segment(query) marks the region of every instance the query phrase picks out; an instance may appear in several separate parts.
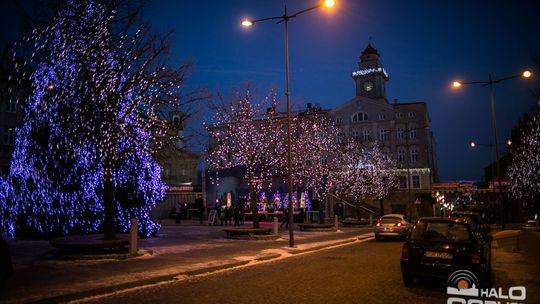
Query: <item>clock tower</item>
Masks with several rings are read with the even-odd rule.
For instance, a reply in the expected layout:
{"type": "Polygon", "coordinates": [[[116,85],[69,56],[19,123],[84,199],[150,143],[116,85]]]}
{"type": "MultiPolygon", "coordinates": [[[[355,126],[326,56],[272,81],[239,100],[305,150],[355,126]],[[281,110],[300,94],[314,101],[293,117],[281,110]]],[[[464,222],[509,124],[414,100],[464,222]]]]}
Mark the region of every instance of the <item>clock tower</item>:
{"type": "Polygon", "coordinates": [[[358,65],[359,69],[351,74],[356,84],[356,96],[360,96],[375,99],[384,99],[387,103],[386,94],[386,82],[390,79],[382,64],[378,51],[369,42],[366,48],[362,52],[358,65]]]}

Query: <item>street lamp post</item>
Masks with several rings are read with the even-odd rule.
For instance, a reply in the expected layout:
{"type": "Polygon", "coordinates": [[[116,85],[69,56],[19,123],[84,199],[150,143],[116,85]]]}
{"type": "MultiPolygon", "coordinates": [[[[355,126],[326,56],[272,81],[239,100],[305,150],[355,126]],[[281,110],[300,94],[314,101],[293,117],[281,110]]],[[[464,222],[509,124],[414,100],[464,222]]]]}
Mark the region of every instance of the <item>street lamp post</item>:
{"type": "Polygon", "coordinates": [[[294,247],[294,232],[293,228],[294,222],[294,209],[292,197],[292,172],[291,149],[291,124],[290,101],[290,91],[289,68],[289,58],[288,35],[288,24],[289,20],[298,16],[303,13],[319,8],[324,7],[328,8],[334,6],[335,2],[334,0],[325,0],[324,2],[318,5],[302,10],[291,15],[288,15],[286,4],[284,7],[284,14],[281,16],[277,16],[253,20],[245,19],[241,22],[241,25],[248,28],[259,22],[273,20],[278,20],[278,24],[283,22],[285,31],[285,64],[286,72],[285,70],[286,82],[286,102],[287,124],[287,161],[288,189],[289,207],[288,205],[289,213],[289,247],[294,247]]]}
{"type": "Polygon", "coordinates": [[[501,204],[501,224],[503,231],[506,226],[506,205],[502,199],[502,187],[501,180],[500,163],[500,159],[498,139],[496,125],[496,118],[494,102],[494,98],[493,85],[501,82],[507,80],[520,77],[529,78],[533,75],[530,71],[526,70],[523,73],[502,78],[495,80],[492,79],[491,72],[489,75],[489,79],[486,81],[476,81],[468,82],[454,81],[451,85],[455,88],[459,88],[463,85],[475,84],[479,84],[485,86],[489,86],[492,120],[492,127],[494,142],[496,158],[496,174],[498,186],[498,194],[499,200],[501,204]]]}

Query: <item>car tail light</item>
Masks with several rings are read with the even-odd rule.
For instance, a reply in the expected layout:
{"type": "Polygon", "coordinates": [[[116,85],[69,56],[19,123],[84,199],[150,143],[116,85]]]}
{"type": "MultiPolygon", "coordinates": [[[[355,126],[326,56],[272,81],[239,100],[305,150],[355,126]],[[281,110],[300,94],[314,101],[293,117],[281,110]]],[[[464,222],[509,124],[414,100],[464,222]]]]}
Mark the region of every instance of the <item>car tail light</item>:
{"type": "Polygon", "coordinates": [[[402,248],[402,252],[401,257],[403,259],[408,259],[409,257],[409,248],[408,244],[404,243],[406,244],[403,244],[402,248]]]}
{"type": "Polygon", "coordinates": [[[399,222],[395,225],[399,227],[403,225],[401,224],[403,223],[399,222]]]}
{"type": "Polygon", "coordinates": [[[380,222],[377,222],[376,225],[378,227],[382,226],[381,225],[380,222]]]}
{"type": "Polygon", "coordinates": [[[471,255],[471,264],[480,264],[481,262],[481,257],[479,252],[472,252],[471,255]]]}

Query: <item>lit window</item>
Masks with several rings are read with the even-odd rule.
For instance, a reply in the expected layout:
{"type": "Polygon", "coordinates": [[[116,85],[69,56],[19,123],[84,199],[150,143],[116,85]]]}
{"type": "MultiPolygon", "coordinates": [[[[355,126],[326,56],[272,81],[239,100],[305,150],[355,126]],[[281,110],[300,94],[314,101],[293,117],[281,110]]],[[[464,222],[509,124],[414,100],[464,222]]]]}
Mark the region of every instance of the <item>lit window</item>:
{"type": "Polygon", "coordinates": [[[413,176],[412,177],[412,187],[415,188],[420,188],[420,176],[415,175],[413,176]]]}
{"type": "Polygon", "coordinates": [[[368,115],[366,113],[362,112],[358,112],[354,114],[353,115],[351,119],[352,122],[356,122],[367,121],[368,119],[368,115]]]}

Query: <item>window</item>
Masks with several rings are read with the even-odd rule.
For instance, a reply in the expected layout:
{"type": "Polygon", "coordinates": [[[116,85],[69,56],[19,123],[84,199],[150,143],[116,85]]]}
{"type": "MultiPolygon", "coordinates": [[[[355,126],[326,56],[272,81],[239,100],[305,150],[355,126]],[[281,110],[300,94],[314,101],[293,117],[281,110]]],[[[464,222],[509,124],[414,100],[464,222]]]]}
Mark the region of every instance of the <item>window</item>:
{"type": "Polygon", "coordinates": [[[401,162],[405,162],[405,150],[403,148],[399,148],[398,151],[398,161],[401,162]]]}
{"type": "Polygon", "coordinates": [[[379,120],[385,120],[386,118],[386,117],[385,113],[380,113],[378,117],[379,120]]]}
{"type": "Polygon", "coordinates": [[[380,129],[380,134],[379,138],[382,142],[383,141],[387,140],[388,136],[388,130],[384,129],[380,129]]]}
{"type": "Polygon", "coordinates": [[[352,130],[352,136],[355,141],[360,140],[360,132],[358,130],[354,130],[353,132],[352,130]]]}
{"type": "Polygon", "coordinates": [[[397,139],[401,140],[404,139],[404,134],[405,130],[402,128],[398,128],[397,131],[397,139]]]}
{"type": "Polygon", "coordinates": [[[408,116],[409,118],[413,118],[416,117],[416,113],[412,111],[410,111],[409,113],[408,111],[408,116]]]}
{"type": "Polygon", "coordinates": [[[14,132],[13,128],[8,128],[4,133],[4,144],[10,146],[14,145],[14,138],[15,140],[14,132]]]}
{"type": "Polygon", "coordinates": [[[399,119],[403,118],[403,113],[401,112],[397,112],[395,115],[395,117],[399,119]]]}
{"type": "Polygon", "coordinates": [[[312,163],[310,159],[308,159],[305,161],[305,165],[308,167],[311,167],[312,163]]]}
{"type": "Polygon", "coordinates": [[[354,114],[353,115],[351,119],[352,122],[356,122],[367,121],[368,119],[368,115],[366,113],[362,112],[358,112],[354,114]]]}
{"type": "Polygon", "coordinates": [[[407,180],[405,176],[400,176],[398,177],[399,187],[400,189],[404,189],[407,188],[407,180]]]}
{"type": "Polygon", "coordinates": [[[10,98],[7,105],[7,109],[6,112],[11,113],[16,113],[17,111],[17,100],[14,98],[10,98]]]}
{"type": "Polygon", "coordinates": [[[416,128],[412,128],[411,130],[410,128],[410,138],[417,138],[417,130],[416,128]]]}
{"type": "Polygon", "coordinates": [[[417,162],[418,160],[418,148],[412,148],[411,151],[411,161],[413,162],[417,162]]]}
{"type": "Polygon", "coordinates": [[[416,175],[415,175],[413,176],[412,177],[412,187],[415,188],[420,188],[420,176],[416,175]]]}
{"type": "Polygon", "coordinates": [[[389,152],[385,150],[383,151],[382,152],[382,157],[384,160],[388,160],[389,158],[389,152]]]}
{"type": "Polygon", "coordinates": [[[365,141],[369,141],[371,140],[370,131],[371,130],[364,130],[363,133],[363,140],[365,141]]]}
{"type": "Polygon", "coordinates": [[[337,117],[335,120],[336,125],[337,124],[341,124],[342,122],[342,118],[341,117],[337,117]]]}

